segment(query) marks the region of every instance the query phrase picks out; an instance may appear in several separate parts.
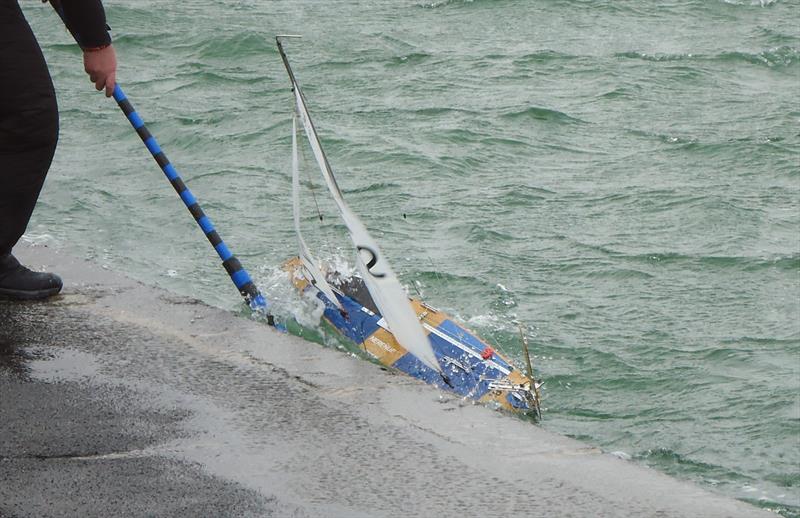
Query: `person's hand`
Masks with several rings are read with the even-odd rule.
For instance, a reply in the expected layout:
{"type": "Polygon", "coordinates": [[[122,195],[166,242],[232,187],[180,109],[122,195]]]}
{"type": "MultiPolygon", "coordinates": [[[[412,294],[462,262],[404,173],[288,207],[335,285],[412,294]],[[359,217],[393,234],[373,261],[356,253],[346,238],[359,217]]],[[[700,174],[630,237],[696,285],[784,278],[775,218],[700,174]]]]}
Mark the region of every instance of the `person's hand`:
{"type": "Polygon", "coordinates": [[[105,93],[106,97],[110,97],[113,93],[116,82],[116,75],[117,63],[115,51],[112,45],[99,49],[92,49],[84,50],[84,67],[86,72],[98,91],[105,89],[105,93]]]}

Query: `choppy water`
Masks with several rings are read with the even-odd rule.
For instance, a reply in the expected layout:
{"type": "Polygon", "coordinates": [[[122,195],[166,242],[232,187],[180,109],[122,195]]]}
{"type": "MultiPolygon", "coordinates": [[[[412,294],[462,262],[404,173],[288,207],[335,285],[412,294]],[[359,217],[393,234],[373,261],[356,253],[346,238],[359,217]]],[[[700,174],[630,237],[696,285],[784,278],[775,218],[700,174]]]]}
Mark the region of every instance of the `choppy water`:
{"type": "MultiPolygon", "coordinates": [[[[273,271],[295,251],[289,200],[290,92],[272,37],[277,33],[302,33],[306,38],[286,45],[346,197],[374,231],[405,281],[418,280],[429,302],[451,311],[519,358],[518,336],[508,320],[516,317],[532,325],[537,368],[547,383],[545,425],[703,486],[793,516],[800,515],[800,82],[800,6],[797,1],[691,0],[651,3],[634,1],[390,0],[351,2],[197,0],[181,2],[108,0],[107,5],[121,62],[120,81],[225,238],[283,308],[291,305],[273,271]]],[[[62,134],[59,152],[27,238],[52,242],[136,277],[235,310],[240,301],[201,234],[115,106],[94,92],[83,75],[78,53],[48,8],[30,1],[24,7],[44,47],[60,95],[62,134]]],[[[321,228],[312,209],[303,224],[322,256],[343,255],[341,230],[331,206],[319,196],[326,219],[321,228]]]]}

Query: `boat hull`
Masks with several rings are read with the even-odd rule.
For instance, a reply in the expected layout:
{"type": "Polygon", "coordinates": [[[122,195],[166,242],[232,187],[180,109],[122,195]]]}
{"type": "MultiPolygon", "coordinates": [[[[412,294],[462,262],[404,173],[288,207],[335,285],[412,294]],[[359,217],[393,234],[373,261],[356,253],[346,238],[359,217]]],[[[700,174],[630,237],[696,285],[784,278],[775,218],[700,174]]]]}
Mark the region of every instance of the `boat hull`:
{"type": "Polygon", "coordinates": [[[386,325],[357,277],[347,279],[347,286],[343,285],[341,277],[329,276],[328,281],[334,289],[334,293],[343,309],[334,304],[303,275],[303,266],[299,258],[294,258],[283,264],[298,291],[310,293],[325,304],[323,318],[340,333],[364,352],[386,366],[396,369],[439,388],[482,403],[516,413],[536,413],[538,408],[533,381],[476,335],[444,313],[414,298],[409,300],[428,337],[444,376],[426,365],[400,345],[386,325]]]}

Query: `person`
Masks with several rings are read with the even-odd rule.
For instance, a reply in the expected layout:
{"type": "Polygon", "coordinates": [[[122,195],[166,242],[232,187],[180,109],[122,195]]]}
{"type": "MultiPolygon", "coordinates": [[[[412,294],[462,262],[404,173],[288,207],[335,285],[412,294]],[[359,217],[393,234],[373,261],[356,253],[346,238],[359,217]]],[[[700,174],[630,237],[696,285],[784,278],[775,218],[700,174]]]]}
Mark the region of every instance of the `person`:
{"type": "MultiPolygon", "coordinates": [[[[40,47],[16,0],[0,0],[0,297],[15,299],[42,299],[60,293],[62,280],[56,274],[32,271],[21,264],[12,254],[12,249],[25,231],[47,174],[56,148],[58,133],[58,112],[54,87],[40,47]]],[[[51,0],[82,49],[84,68],[97,90],[105,90],[106,96],[111,96],[115,85],[117,62],[101,0],[51,0]]]]}

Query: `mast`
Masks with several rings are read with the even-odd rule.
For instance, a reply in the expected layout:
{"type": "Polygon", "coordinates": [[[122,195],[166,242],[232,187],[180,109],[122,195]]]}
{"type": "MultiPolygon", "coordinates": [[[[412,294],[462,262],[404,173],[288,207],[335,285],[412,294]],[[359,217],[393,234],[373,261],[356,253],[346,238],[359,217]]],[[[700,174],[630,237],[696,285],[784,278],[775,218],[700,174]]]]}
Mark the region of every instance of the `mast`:
{"type": "MultiPolygon", "coordinates": [[[[297,99],[298,109],[301,110],[301,119],[303,119],[304,126],[310,126],[312,132],[306,132],[313,150],[316,158],[320,159],[328,173],[338,196],[342,198],[342,193],[334,176],[326,155],[318,138],[316,129],[306,108],[307,104],[305,97],[301,90],[290,65],[280,40],[281,37],[299,38],[301,36],[291,35],[278,35],[276,39],[277,46],[286,70],[289,76],[292,86],[292,90],[297,99]]],[[[321,163],[319,167],[324,167],[321,163]]]]}
{"type": "Polygon", "coordinates": [[[281,36],[277,36],[276,40],[278,49],[291,82],[298,114],[321,173],[348,230],[349,235],[356,249],[356,263],[367,287],[390,330],[400,344],[424,364],[444,375],[427,336],[409,301],[408,297],[377,244],[368,232],[366,227],[346,203],[323,149],[310,115],[305,98],[294,75],[280,40],[281,36]]]}

